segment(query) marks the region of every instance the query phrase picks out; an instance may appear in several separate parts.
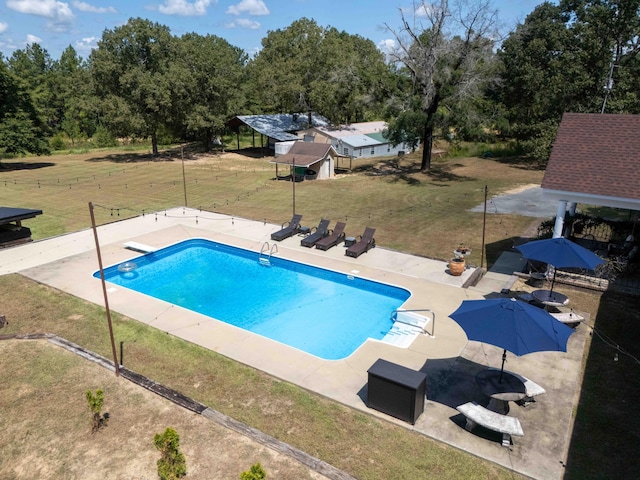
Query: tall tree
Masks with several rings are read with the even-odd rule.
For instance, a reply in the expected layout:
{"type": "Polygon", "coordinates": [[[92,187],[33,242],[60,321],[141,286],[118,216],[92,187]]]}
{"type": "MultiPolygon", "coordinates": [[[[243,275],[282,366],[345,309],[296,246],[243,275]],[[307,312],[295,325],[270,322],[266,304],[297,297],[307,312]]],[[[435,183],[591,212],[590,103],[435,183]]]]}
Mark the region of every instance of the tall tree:
{"type": "Polygon", "coordinates": [[[389,70],[382,55],[370,40],[342,32],[330,27],[321,27],[315,21],[303,18],[282,30],[270,31],[262,43],[263,48],[249,64],[249,80],[262,111],[273,112],[286,112],[315,111],[324,115],[336,124],[368,119],[381,110],[384,86],[389,82],[389,70]]]}
{"type": "MultiPolygon", "coordinates": [[[[397,44],[390,58],[405,67],[413,82],[413,87],[420,100],[420,115],[411,114],[413,119],[419,119],[423,122],[421,138],[423,143],[421,170],[426,173],[430,167],[436,115],[440,106],[449,102],[457,102],[464,98],[472,98],[478,94],[487,78],[493,71],[492,63],[493,58],[492,49],[498,38],[496,10],[492,9],[489,0],[479,0],[472,4],[464,0],[440,0],[431,4],[423,1],[413,3],[413,17],[409,18],[400,10],[402,25],[400,29],[388,28],[394,36],[397,44]]],[[[390,126],[392,136],[396,124],[390,126]]]]}
{"type": "Polygon", "coordinates": [[[172,64],[173,76],[176,80],[173,84],[174,112],[175,129],[183,135],[195,136],[201,140],[208,151],[212,138],[223,133],[225,121],[240,110],[244,99],[242,84],[244,80],[247,57],[244,51],[229,44],[225,39],[212,35],[203,36],[191,32],[180,38],[178,44],[179,54],[177,60],[172,64]]]}
{"type": "Polygon", "coordinates": [[[640,113],[640,48],[638,32],[640,32],[640,0],[562,0],[558,6],[547,2],[538,6],[504,42],[499,53],[502,65],[500,96],[509,113],[512,132],[530,156],[540,161],[547,159],[562,114],[566,111],[600,113],[640,113]]]}
{"type": "Polygon", "coordinates": [[[4,61],[0,57],[0,154],[20,154],[33,153],[39,155],[49,153],[49,149],[46,137],[46,126],[33,103],[33,99],[28,90],[8,68],[4,61]]]}
{"type": "Polygon", "coordinates": [[[98,48],[93,50],[89,59],[91,72],[97,95],[101,102],[104,122],[118,135],[135,135],[151,138],[153,155],[158,155],[158,132],[161,127],[171,122],[172,102],[172,89],[175,79],[171,66],[176,57],[175,42],[168,27],[140,18],[131,19],[124,25],[113,30],[105,30],[98,44],[98,48]]]}
{"type": "Polygon", "coordinates": [[[49,128],[55,129],[56,125],[56,111],[54,106],[52,88],[52,72],[53,62],[47,50],[37,43],[28,44],[24,49],[15,50],[8,61],[8,66],[20,83],[31,96],[33,105],[49,128]]]}
{"type": "Polygon", "coordinates": [[[66,133],[73,143],[81,137],[89,138],[95,131],[96,102],[92,93],[92,84],[87,64],[70,44],[62,53],[60,59],[54,62],[52,69],[52,80],[53,101],[57,114],[57,130],[66,133]]]}

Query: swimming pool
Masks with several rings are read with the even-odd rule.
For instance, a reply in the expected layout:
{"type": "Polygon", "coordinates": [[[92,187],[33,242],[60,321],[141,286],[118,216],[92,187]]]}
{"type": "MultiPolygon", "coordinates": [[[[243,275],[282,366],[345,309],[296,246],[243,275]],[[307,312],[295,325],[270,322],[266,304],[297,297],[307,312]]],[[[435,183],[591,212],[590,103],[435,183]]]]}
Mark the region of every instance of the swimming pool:
{"type": "MultiPolygon", "coordinates": [[[[411,294],[405,289],[272,256],[268,265],[259,261],[259,255],[255,252],[203,239],[191,239],[104,269],[105,279],[110,282],[186,308],[288,345],[325,359],[334,360],[347,357],[369,338],[382,339],[392,327],[391,313],[402,305],[411,294]]],[[[93,277],[99,278],[100,274],[96,272],[93,277]]]]}

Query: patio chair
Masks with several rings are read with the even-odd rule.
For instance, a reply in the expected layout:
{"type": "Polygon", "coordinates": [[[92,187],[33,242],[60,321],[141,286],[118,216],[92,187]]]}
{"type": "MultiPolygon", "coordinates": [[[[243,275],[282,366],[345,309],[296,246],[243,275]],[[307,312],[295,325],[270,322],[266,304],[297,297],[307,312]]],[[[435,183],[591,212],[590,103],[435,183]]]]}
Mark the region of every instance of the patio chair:
{"type": "Polygon", "coordinates": [[[333,230],[330,231],[328,236],[321,239],[315,243],[315,248],[325,251],[341,242],[345,240],[345,235],[344,230],[346,226],[346,222],[337,222],[333,230]]]}
{"type": "Polygon", "coordinates": [[[329,231],[328,227],[329,227],[330,220],[321,219],[317,227],[314,227],[309,235],[301,240],[301,246],[304,246],[310,248],[314,246],[316,242],[328,235],[329,231]]]}
{"type": "Polygon", "coordinates": [[[375,229],[373,228],[367,227],[364,232],[363,235],[359,236],[359,240],[348,248],[345,253],[348,256],[356,258],[362,254],[375,247],[375,241],[374,237],[375,229]]]}
{"type": "Polygon", "coordinates": [[[298,214],[294,214],[291,220],[282,224],[282,229],[278,231],[271,234],[271,239],[277,241],[281,241],[285,239],[290,237],[298,232],[300,227],[300,223],[302,215],[298,214]]]}

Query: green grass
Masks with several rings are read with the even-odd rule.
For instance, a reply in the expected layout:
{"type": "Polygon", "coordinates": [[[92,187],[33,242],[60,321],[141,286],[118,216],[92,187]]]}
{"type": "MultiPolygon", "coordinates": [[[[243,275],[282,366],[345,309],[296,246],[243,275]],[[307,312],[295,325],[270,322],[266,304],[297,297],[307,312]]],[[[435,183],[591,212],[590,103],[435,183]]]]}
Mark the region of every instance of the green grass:
{"type": "MultiPolygon", "coordinates": [[[[504,478],[513,476],[502,469],[403,429],[347,408],[277,380],[211,352],[166,335],[131,320],[115,316],[116,337],[125,341],[125,365],[342,468],[359,478],[504,478]]],[[[328,181],[296,183],[296,209],[306,224],[316,224],[321,217],[347,221],[348,233],[361,233],[365,226],[375,226],[377,245],[429,257],[446,259],[461,241],[473,250],[470,262],[480,264],[484,215],[467,210],[483,202],[485,185],[491,196],[516,187],[540,182],[544,172],[515,158],[448,158],[435,160],[428,176],[418,172],[420,155],[408,155],[401,160],[354,161],[354,171],[328,181]]],[[[114,150],[27,159],[4,160],[0,166],[0,199],[1,205],[43,209],[44,214],[26,222],[37,239],[90,227],[88,201],[94,202],[99,225],[184,204],[180,148],[172,148],[156,159],[146,154],[114,150]]],[[[577,411],[565,478],[640,478],[635,450],[639,442],[638,416],[633,414],[634,399],[640,391],[637,362],[623,355],[614,363],[612,347],[595,335],[585,367],[585,380],[577,411]]],[[[275,180],[275,166],[255,156],[209,157],[187,150],[184,157],[188,206],[279,224],[291,217],[292,183],[275,180]]],[[[6,332],[52,332],[111,358],[102,309],[14,275],[0,278],[0,306],[11,322],[6,332]]],[[[576,290],[570,298],[591,314],[600,329],[628,349],[640,344],[638,299],[576,290]]],[[[539,220],[493,212],[487,216],[485,258],[490,264],[539,220]]]]}
{"type": "MultiPolygon", "coordinates": [[[[177,390],[209,406],[343,469],[360,479],[394,479],[434,477],[445,479],[474,478],[513,478],[517,476],[500,467],[453,448],[447,447],[424,436],[341,405],[233,361],[216,353],[165,334],[153,328],[115,314],[113,318],[115,338],[124,340],[124,364],[129,368],[177,390]]],[[[111,351],[102,308],[16,275],[0,276],[0,304],[11,321],[2,334],[44,332],[51,332],[111,359],[111,351]]],[[[51,378],[49,364],[55,364],[49,355],[40,356],[34,361],[43,368],[36,368],[29,381],[42,395],[59,378],[64,378],[66,365],[56,365],[58,374],[51,378]]],[[[11,377],[10,383],[20,381],[11,377]]],[[[93,390],[100,385],[89,385],[93,390]]],[[[23,371],[17,368],[16,376],[23,371]]]]}
{"type": "MultiPolygon", "coordinates": [[[[232,159],[214,155],[205,159],[196,152],[186,151],[184,185],[180,148],[173,148],[154,158],[146,154],[117,150],[6,161],[2,163],[0,182],[0,201],[3,205],[42,209],[44,214],[24,224],[31,228],[35,240],[91,227],[87,203],[94,203],[97,223],[102,224],[183,205],[186,191],[187,206],[277,224],[291,217],[293,198],[292,183],[275,179],[277,169],[267,159],[236,155],[232,159]]],[[[398,162],[394,159],[354,161],[354,172],[343,174],[332,180],[301,182],[295,186],[296,211],[303,214],[303,224],[314,225],[322,218],[347,221],[347,234],[359,235],[367,225],[376,228],[377,245],[414,254],[446,260],[462,241],[473,250],[469,262],[476,265],[480,264],[484,217],[482,213],[469,213],[469,208],[482,204],[486,185],[490,197],[512,187],[541,182],[542,172],[512,160],[505,162],[498,159],[462,158],[435,160],[429,176],[419,172],[419,155],[413,154],[398,162]]],[[[535,221],[531,218],[507,214],[486,216],[486,257],[490,263],[535,221]]]]}

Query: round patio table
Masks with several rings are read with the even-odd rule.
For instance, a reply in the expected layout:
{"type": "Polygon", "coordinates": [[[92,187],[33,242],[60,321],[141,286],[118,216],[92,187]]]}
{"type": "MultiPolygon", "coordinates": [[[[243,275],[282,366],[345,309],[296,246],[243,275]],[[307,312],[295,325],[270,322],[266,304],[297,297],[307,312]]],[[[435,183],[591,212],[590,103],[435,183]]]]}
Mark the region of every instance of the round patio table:
{"type": "Polygon", "coordinates": [[[569,304],[569,298],[561,293],[544,289],[536,290],[531,293],[532,297],[537,301],[547,306],[563,306],[569,304]]]}
{"type": "Polygon", "coordinates": [[[480,388],[482,392],[490,398],[487,408],[498,413],[507,414],[509,410],[508,402],[521,400],[526,397],[526,389],[522,380],[516,376],[508,372],[495,369],[489,369],[478,372],[475,377],[475,382],[480,388]]]}

